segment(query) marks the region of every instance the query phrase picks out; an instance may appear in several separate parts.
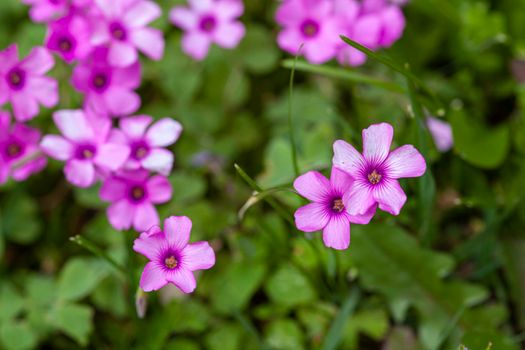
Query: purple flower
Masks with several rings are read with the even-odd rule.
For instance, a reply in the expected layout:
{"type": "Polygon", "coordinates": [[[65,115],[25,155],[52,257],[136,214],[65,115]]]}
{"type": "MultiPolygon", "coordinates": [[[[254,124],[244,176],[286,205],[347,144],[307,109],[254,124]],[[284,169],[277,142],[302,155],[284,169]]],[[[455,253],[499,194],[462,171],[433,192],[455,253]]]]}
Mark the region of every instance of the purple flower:
{"type": "Polygon", "coordinates": [[[141,79],[141,70],[138,62],[129,66],[124,68],[114,67],[110,65],[107,59],[108,51],[106,48],[96,48],[87,60],[82,62],[74,69],[72,81],[74,87],[79,91],[85,94],[85,104],[99,114],[108,114],[112,116],[125,116],[134,113],[140,106],[141,101],[139,95],[134,90],[140,85],[141,79]]]}
{"type": "Polygon", "coordinates": [[[193,271],[208,269],[215,265],[215,253],[208,243],[204,241],[189,243],[192,221],[186,217],[171,216],[164,221],[164,232],[157,226],[150,228],[147,232],[143,232],[134,243],[133,249],[150,260],[145,267],[140,280],[140,287],[146,292],[158,290],[167,284],[172,283],[185,293],[192,293],[196,287],[196,282],[193,271]]]}
{"type": "Polygon", "coordinates": [[[405,26],[405,20],[404,15],[400,7],[385,0],[364,0],[362,3],[362,14],[376,16],[381,22],[381,29],[379,41],[379,46],[384,47],[389,47],[402,36],[405,26]]]}
{"type": "Polygon", "coordinates": [[[277,41],[280,47],[284,50],[295,55],[299,53],[300,46],[304,44],[302,50],[306,59],[310,62],[316,64],[323,63],[333,58],[335,55],[340,43],[339,35],[343,32],[340,27],[339,21],[333,12],[333,6],[332,1],[324,0],[285,0],[281,4],[276,13],[276,21],[284,28],[279,34],[277,41]]]}
{"type": "Polygon", "coordinates": [[[159,6],[155,2],[144,0],[94,0],[100,10],[101,14],[98,20],[94,20],[94,33],[92,39],[92,45],[109,45],[109,61],[112,65],[120,67],[125,67],[137,62],[138,58],[137,48],[151,59],[158,60],[162,58],[164,51],[164,39],[161,31],[146,26],[160,16],[162,12],[159,6]]]}
{"type": "Polygon", "coordinates": [[[244,13],[244,7],[242,1],[238,0],[189,0],[190,8],[179,6],[172,9],[170,13],[170,19],[173,24],[181,28],[186,32],[182,40],[183,51],[190,56],[197,60],[203,60],[207,55],[211,44],[215,43],[221,47],[230,49],[237,46],[245,34],[245,28],[243,24],[236,19],[244,13]]]}
{"type": "Polygon", "coordinates": [[[22,181],[26,179],[31,175],[42,170],[47,165],[47,160],[39,151],[40,132],[38,130],[28,127],[23,124],[15,123],[11,128],[10,123],[10,116],[8,112],[0,111],[0,184],[4,183],[10,175],[17,181],[22,181]]]}
{"type": "Polygon", "coordinates": [[[446,152],[452,148],[454,143],[453,138],[453,133],[450,124],[442,120],[432,117],[428,117],[426,121],[427,126],[432,136],[437,149],[441,152],[446,152]]]}
{"type": "Polygon", "coordinates": [[[0,106],[8,101],[11,101],[15,117],[19,121],[26,121],[35,117],[39,112],[39,103],[48,108],[55,106],[58,102],[58,84],[54,79],[44,76],[54,65],[54,61],[52,56],[44,47],[35,47],[25,59],[19,61],[17,45],[15,44],[0,52],[0,106]]]}
{"type": "Polygon", "coordinates": [[[46,46],[48,49],[57,53],[68,63],[70,63],[75,60],[81,60],[87,57],[91,51],[92,47],[89,42],[91,34],[89,24],[83,17],[74,15],[62,18],[50,24],[46,40],[46,46]]]}
{"type": "Polygon", "coordinates": [[[164,118],[152,124],[153,117],[142,115],[121,119],[120,124],[120,130],[116,129],[112,131],[111,139],[116,142],[128,145],[131,150],[129,158],[125,165],[125,169],[136,169],[143,168],[167,176],[171,171],[173,164],[173,153],[164,148],[175,143],[179,137],[182,131],[182,127],[180,123],[170,118],[164,118]]]}
{"type": "Polygon", "coordinates": [[[118,170],[124,163],[129,155],[129,147],[109,142],[108,139],[111,123],[109,119],[87,114],[81,110],[64,110],[54,113],[53,120],[63,136],[53,135],[46,135],[41,142],[42,149],[52,158],[66,162],[64,170],[66,178],[72,184],[79,187],[89,187],[95,183],[98,175],[104,175],[108,172],[118,170]]]}
{"type": "Polygon", "coordinates": [[[54,20],[66,14],[69,8],[69,0],[22,0],[23,3],[27,5],[31,5],[30,14],[31,19],[35,22],[46,22],[54,20]]]}
{"type": "Polygon", "coordinates": [[[333,146],[334,152],[333,165],[349,174],[354,180],[354,184],[342,199],[349,215],[362,215],[366,213],[377,204],[379,208],[394,215],[398,215],[407,198],[398,181],[399,178],[414,177],[422,176],[426,170],[426,162],[422,155],[411,145],[403,145],[390,153],[390,148],[393,137],[393,127],[386,123],[372,125],[362,131],[363,143],[363,154],[359,153],[353,146],[342,140],[336,141],[333,146]]]}
{"type": "Polygon", "coordinates": [[[323,239],[325,246],[340,250],[347,249],[350,243],[350,223],[364,224],[368,224],[374,215],[377,207],[372,205],[364,215],[350,215],[347,211],[343,199],[344,194],[351,189],[354,180],[344,172],[334,167],[333,166],[330,180],[326,179],[322,174],[316,171],[311,171],[297,178],[294,182],[294,187],[298,193],[313,202],[298,209],[295,213],[295,221],[298,229],[305,232],[311,232],[323,230],[323,239]]]}
{"type": "Polygon", "coordinates": [[[100,191],[100,198],[104,201],[113,203],[107,208],[107,214],[109,221],[114,228],[118,230],[126,230],[133,226],[136,231],[144,231],[159,223],[159,217],[154,205],[167,202],[171,199],[172,193],[172,187],[166,177],[158,175],[148,178],[149,174],[146,170],[137,170],[135,171],[123,171],[109,177],[104,181],[100,191]]]}

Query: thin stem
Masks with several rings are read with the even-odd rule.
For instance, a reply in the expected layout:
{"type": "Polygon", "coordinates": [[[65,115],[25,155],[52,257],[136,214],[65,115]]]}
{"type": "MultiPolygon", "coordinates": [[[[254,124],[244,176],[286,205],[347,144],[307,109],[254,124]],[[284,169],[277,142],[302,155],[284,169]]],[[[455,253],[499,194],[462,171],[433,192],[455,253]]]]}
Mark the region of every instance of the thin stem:
{"type": "Polygon", "coordinates": [[[295,56],[293,65],[291,69],[289,88],[288,114],[288,125],[289,131],[290,145],[292,153],[292,161],[294,169],[295,175],[297,178],[300,174],[300,172],[297,157],[297,147],[296,143],[295,138],[293,123],[293,90],[295,71],[296,63],[297,65],[298,56],[295,56]]]}
{"type": "Polygon", "coordinates": [[[79,235],[75,235],[77,236],[70,237],[70,241],[84,248],[107,262],[114,267],[117,271],[123,275],[127,274],[126,273],[126,269],[117,262],[105,252],[90,241],[84,237],[79,235]]]}

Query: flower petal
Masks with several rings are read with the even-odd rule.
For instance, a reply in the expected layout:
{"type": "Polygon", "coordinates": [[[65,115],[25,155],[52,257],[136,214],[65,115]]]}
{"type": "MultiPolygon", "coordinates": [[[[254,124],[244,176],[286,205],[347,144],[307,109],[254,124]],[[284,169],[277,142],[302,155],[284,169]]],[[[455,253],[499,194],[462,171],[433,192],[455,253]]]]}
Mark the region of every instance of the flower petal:
{"type": "Polygon", "coordinates": [[[163,175],[167,176],[171,171],[173,166],[174,158],[173,153],[165,149],[160,148],[156,148],[151,150],[147,157],[142,160],[142,166],[147,169],[153,172],[157,172],[163,175]]]}
{"type": "Polygon", "coordinates": [[[95,134],[85,115],[83,111],[79,110],[61,110],[53,113],[53,118],[56,125],[63,135],[68,139],[74,141],[87,141],[92,140],[95,136],[95,134]]]}
{"type": "Polygon", "coordinates": [[[192,222],[188,217],[184,216],[179,217],[175,216],[171,216],[164,221],[164,230],[167,239],[171,248],[177,250],[181,251],[188,243],[190,238],[190,234],[192,226],[192,222]]]}
{"type": "Polygon", "coordinates": [[[377,205],[375,204],[376,205],[372,205],[366,213],[361,215],[349,215],[347,212],[349,222],[352,223],[357,224],[361,224],[365,225],[369,223],[375,215],[377,209],[377,205]]]}
{"type": "Polygon", "coordinates": [[[27,57],[21,62],[21,67],[26,70],[31,72],[37,75],[42,75],[49,71],[54,65],[54,60],[52,55],[46,48],[40,47],[34,47],[31,51],[27,57]]]}
{"type": "Polygon", "coordinates": [[[136,116],[130,117],[120,119],[120,125],[119,123],[120,128],[129,138],[134,139],[138,139],[143,137],[147,128],[151,123],[153,119],[151,116],[143,115],[136,116]]]}
{"type": "Polygon", "coordinates": [[[363,130],[362,134],[363,142],[363,157],[370,163],[376,165],[380,165],[388,156],[393,137],[393,127],[387,123],[381,123],[379,124],[374,124],[363,130]]]}
{"type": "Polygon", "coordinates": [[[330,181],[331,186],[334,193],[342,196],[346,192],[349,190],[354,181],[352,177],[345,172],[335,167],[332,167],[330,181]]]}
{"type": "Polygon", "coordinates": [[[121,200],[114,203],[108,207],[107,212],[108,219],[113,228],[117,230],[126,230],[131,228],[132,222],[135,212],[134,207],[126,200],[121,200]]]}
{"type": "Polygon", "coordinates": [[[70,159],[73,156],[74,148],[72,144],[69,141],[62,137],[57,135],[46,135],[41,142],[40,146],[43,151],[49,156],[55,159],[63,161],[70,159]]]}
{"type": "Polygon", "coordinates": [[[407,199],[407,197],[403,190],[400,186],[398,181],[393,179],[384,179],[379,185],[374,188],[373,192],[373,196],[375,200],[379,203],[379,208],[384,211],[386,211],[393,215],[398,215],[400,211],[407,199]]]}
{"type": "Polygon", "coordinates": [[[31,77],[28,81],[28,89],[30,89],[31,93],[37,100],[39,102],[46,107],[50,108],[54,106],[58,103],[59,98],[58,93],[58,84],[56,80],[46,77],[37,76],[35,77],[31,77]]]}
{"type": "Polygon", "coordinates": [[[137,48],[143,53],[150,58],[157,61],[163,57],[164,53],[164,47],[165,45],[163,35],[161,31],[156,29],[150,28],[143,28],[135,30],[132,34],[132,41],[137,48]]]}
{"type": "Polygon", "coordinates": [[[385,163],[385,171],[387,172],[387,176],[394,179],[410,177],[418,177],[423,175],[426,170],[426,164],[425,160],[418,150],[411,145],[404,145],[393,151],[388,157],[385,163]]]}
{"type": "Polygon", "coordinates": [[[362,155],[351,145],[345,141],[341,140],[338,140],[333,144],[334,156],[332,161],[334,166],[346,172],[355,179],[361,177],[364,167],[365,161],[362,155]]]}
{"type": "Polygon", "coordinates": [[[166,147],[176,142],[180,135],[182,131],[182,125],[178,122],[173,119],[169,118],[163,118],[155,123],[150,127],[146,133],[146,139],[149,145],[155,147],[166,147]]]}
{"type": "Polygon", "coordinates": [[[128,159],[130,152],[129,146],[118,144],[106,143],[98,147],[97,153],[94,161],[97,165],[108,169],[114,171],[118,170],[124,163],[128,159]]]}
{"type": "Polygon", "coordinates": [[[185,30],[190,30],[196,27],[198,23],[198,16],[194,12],[187,8],[183,7],[174,7],[170,12],[169,16],[171,23],[185,30]]]}
{"type": "Polygon", "coordinates": [[[148,202],[144,202],[135,207],[135,211],[133,219],[133,225],[135,230],[139,232],[145,231],[149,229],[153,226],[161,224],[158,213],[154,205],[148,202]]]}
{"type": "Polygon", "coordinates": [[[168,272],[167,276],[167,280],[177,286],[182,292],[187,293],[191,293],[195,290],[196,286],[196,281],[194,276],[192,272],[186,269],[182,268],[178,268],[168,272]]]}
{"type": "Polygon", "coordinates": [[[110,47],[108,60],[110,64],[117,67],[126,67],[134,63],[138,60],[138,54],[136,49],[131,43],[118,41],[113,41],[110,47]]]}
{"type": "Polygon", "coordinates": [[[375,203],[375,201],[372,192],[371,185],[363,181],[356,180],[350,190],[343,195],[343,200],[347,213],[352,216],[361,215],[365,215],[375,203]]]}
{"type": "Polygon", "coordinates": [[[108,92],[104,98],[106,104],[110,113],[114,116],[125,116],[134,113],[140,107],[141,101],[139,95],[133,91],[128,90],[123,88],[119,88],[115,87],[108,92]]]}
{"type": "Polygon", "coordinates": [[[152,226],[148,231],[144,232],[134,241],[133,250],[138,253],[143,255],[151,260],[156,260],[165,247],[165,241],[161,230],[159,226],[152,226]]]}
{"type": "Polygon", "coordinates": [[[186,54],[199,61],[204,59],[207,55],[211,44],[211,40],[208,36],[203,34],[199,32],[189,32],[184,35],[182,39],[182,46],[183,50],[186,54]]]}
{"type": "Polygon", "coordinates": [[[310,201],[319,202],[326,200],[326,198],[330,196],[331,192],[331,186],[329,180],[325,178],[322,174],[316,171],[310,171],[300,176],[295,180],[293,185],[294,187],[300,195],[310,200],[310,201]]]}
{"type": "Polygon", "coordinates": [[[432,117],[427,117],[426,124],[432,136],[437,149],[441,152],[445,152],[449,150],[453,147],[453,133],[451,125],[443,120],[432,117]]]}
{"type": "Polygon", "coordinates": [[[140,283],[140,287],[143,291],[148,292],[159,290],[167,284],[166,275],[167,275],[162,267],[157,264],[153,262],[146,263],[146,265],[141,276],[140,283]]]}
{"type": "Polygon", "coordinates": [[[213,34],[214,41],[220,46],[224,48],[233,48],[237,46],[244,36],[246,31],[244,25],[237,21],[235,22],[225,23],[217,27],[217,30],[213,34]]]}
{"type": "Polygon", "coordinates": [[[304,232],[313,232],[318,231],[324,228],[328,222],[331,216],[329,212],[324,204],[316,203],[311,203],[299,208],[294,214],[296,227],[300,230],[304,232]]]}
{"type": "Polygon", "coordinates": [[[208,242],[203,241],[189,244],[183,249],[181,258],[183,266],[187,269],[191,271],[207,269],[211,268],[215,263],[215,254],[208,242]]]}
{"type": "Polygon", "coordinates": [[[67,162],[64,168],[65,176],[68,181],[72,184],[79,187],[84,188],[89,187],[95,183],[95,172],[94,167],[92,163],[84,160],[72,159],[67,162]]]}
{"type": "Polygon", "coordinates": [[[244,10],[244,6],[242,1],[238,0],[225,0],[217,2],[214,6],[215,13],[222,19],[229,20],[234,19],[239,17],[243,14],[244,10]]]}
{"type": "Polygon", "coordinates": [[[146,185],[147,187],[147,191],[149,200],[153,203],[158,204],[167,202],[171,199],[172,195],[172,187],[170,183],[167,178],[163,176],[158,175],[152,177],[148,180],[146,185]]]}
{"type": "Polygon", "coordinates": [[[25,122],[34,118],[38,114],[39,110],[38,102],[35,98],[30,95],[26,93],[19,93],[13,94],[11,100],[13,109],[13,113],[17,121],[21,122],[25,122]]]}
{"type": "Polygon", "coordinates": [[[109,202],[114,202],[122,199],[126,197],[128,189],[128,185],[126,181],[116,177],[108,177],[103,183],[100,189],[99,194],[101,200],[109,202]]]}
{"type": "Polygon", "coordinates": [[[339,250],[344,250],[348,248],[350,243],[350,223],[345,215],[339,215],[331,218],[326,226],[323,231],[323,241],[326,247],[327,247],[339,250]]]}
{"type": "Polygon", "coordinates": [[[134,3],[131,7],[127,9],[126,13],[123,19],[125,23],[133,27],[139,27],[144,26],[161,16],[162,12],[161,8],[153,1],[139,1],[134,3]]]}

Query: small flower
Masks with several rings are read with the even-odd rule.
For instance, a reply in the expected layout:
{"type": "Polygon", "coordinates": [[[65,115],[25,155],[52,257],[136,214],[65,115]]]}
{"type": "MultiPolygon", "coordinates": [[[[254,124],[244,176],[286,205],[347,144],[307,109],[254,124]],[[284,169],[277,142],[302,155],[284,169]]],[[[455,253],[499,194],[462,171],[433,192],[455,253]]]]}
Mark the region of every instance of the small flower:
{"type": "Polygon", "coordinates": [[[22,0],[23,3],[27,5],[31,5],[30,14],[30,18],[35,22],[46,22],[54,20],[66,14],[69,8],[69,0],[22,0]]]}
{"type": "Polygon", "coordinates": [[[276,20],[283,28],[278,37],[278,44],[284,50],[295,55],[299,53],[300,46],[304,44],[302,50],[306,59],[310,62],[316,64],[323,63],[331,59],[335,56],[340,43],[339,36],[342,32],[339,21],[333,13],[333,6],[332,1],[322,0],[315,1],[309,0],[285,0],[281,4],[276,13],[276,20]]]}
{"type": "Polygon", "coordinates": [[[323,239],[325,246],[340,250],[347,249],[350,243],[350,223],[363,224],[368,224],[374,215],[377,207],[372,205],[364,215],[350,215],[347,211],[343,198],[344,194],[349,191],[353,183],[353,179],[344,172],[334,167],[332,170],[330,180],[326,179],[322,174],[316,171],[311,171],[297,178],[294,182],[294,187],[298,193],[313,202],[298,209],[295,213],[295,221],[298,229],[305,232],[311,232],[323,230],[323,239]]]}
{"type": "Polygon", "coordinates": [[[22,181],[26,179],[31,175],[40,171],[47,165],[47,159],[40,152],[39,147],[39,143],[41,135],[39,131],[19,123],[10,126],[10,116],[8,112],[0,111],[0,184],[4,183],[10,175],[17,181],[22,181]]]}
{"type": "Polygon", "coordinates": [[[12,103],[13,111],[17,121],[27,121],[35,117],[39,112],[39,103],[48,108],[55,106],[58,102],[58,84],[54,79],[44,76],[54,65],[54,61],[52,55],[44,47],[35,47],[25,59],[19,61],[17,44],[14,44],[0,52],[0,106],[8,101],[12,103]]]}
{"type": "Polygon", "coordinates": [[[83,61],[74,68],[72,82],[74,87],[79,91],[85,94],[85,103],[87,107],[92,108],[97,114],[108,114],[112,116],[125,116],[135,112],[139,108],[141,103],[139,95],[134,91],[140,84],[141,78],[141,70],[138,62],[124,68],[114,67],[110,65],[107,59],[108,55],[108,49],[99,47],[95,49],[87,60],[83,61]]]}
{"type": "Polygon", "coordinates": [[[108,139],[111,123],[109,119],[99,117],[80,110],[64,110],[54,113],[53,120],[63,136],[53,135],[46,135],[41,142],[42,149],[52,158],[66,162],[64,169],[66,179],[75,186],[82,187],[89,187],[95,183],[98,175],[103,175],[110,171],[116,171],[121,167],[129,156],[130,151],[128,146],[109,142],[108,139]]]}
{"type": "Polygon", "coordinates": [[[426,120],[426,124],[432,136],[437,149],[441,152],[446,152],[452,148],[454,143],[453,138],[453,134],[452,129],[450,124],[442,120],[432,117],[428,117],[426,120]]]}
{"type": "Polygon", "coordinates": [[[406,24],[404,15],[400,7],[385,0],[364,0],[362,3],[362,15],[375,16],[381,21],[381,29],[379,41],[378,43],[380,47],[390,47],[395,42],[401,38],[406,24]]]}
{"type": "Polygon", "coordinates": [[[362,215],[368,212],[370,208],[377,204],[381,210],[387,211],[393,215],[398,215],[407,198],[398,181],[399,178],[414,177],[422,176],[426,170],[426,162],[422,155],[411,145],[403,145],[390,153],[390,148],[393,137],[393,127],[386,123],[372,125],[362,132],[363,142],[363,154],[359,153],[353,146],[342,140],[336,141],[333,146],[334,152],[333,165],[349,174],[354,180],[354,184],[342,199],[349,215],[362,215]]]}
{"type": "Polygon", "coordinates": [[[159,217],[154,205],[168,202],[172,196],[172,187],[166,177],[160,175],[149,177],[149,173],[144,170],[138,170],[134,171],[123,171],[109,177],[104,181],[100,191],[101,200],[113,203],[107,208],[107,213],[109,221],[114,228],[118,230],[126,230],[133,226],[136,231],[144,231],[155,225],[159,224],[159,217]]]}
{"type": "Polygon", "coordinates": [[[173,164],[173,153],[164,148],[175,143],[179,137],[182,131],[182,127],[180,123],[170,118],[164,118],[152,124],[152,117],[144,115],[125,118],[120,120],[120,129],[113,130],[111,139],[119,143],[125,144],[129,146],[131,150],[130,156],[125,165],[125,169],[136,169],[143,168],[167,176],[171,171],[173,164]]]}
{"type": "Polygon", "coordinates": [[[190,8],[179,6],[172,9],[170,13],[170,19],[172,23],[186,31],[183,37],[182,42],[183,51],[195,59],[200,60],[204,59],[207,55],[211,44],[215,43],[221,47],[229,49],[236,47],[245,35],[245,28],[243,24],[236,19],[244,13],[244,7],[242,1],[238,0],[189,0],[190,8]]]}
{"type": "Polygon", "coordinates": [[[215,253],[208,243],[204,241],[189,243],[192,221],[187,217],[181,217],[171,216],[164,221],[164,232],[157,226],[150,228],[147,232],[143,232],[134,243],[133,249],[150,260],[145,267],[140,280],[140,287],[147,292],[158,290],[167,284],[172,283],[185,293],[192,293],[196,287],[196,282],[193,271],[208,269],[215,265],[215,253]]]}
{"type": "Polygon", "coordinates": [[[95,3],[98,7],[101,13],[100,18],[94,22],[94,33],[92,39],[92,45],[109,45],[109,61],[112,66],[125,67],[137,62],[138,58],[137,49],[153,60],[160,60],[164,52],[164,39],[161,31],[153,28],[147,27],[147,25],[162,15],[162,10],[157,4],[152,1],[142,0],[95,0],[95,3]]]}
{"type": "Polygon", "coordinates": [[[91,51],[92,47],[89,42],[90,36],[90,28],[87,22],[83,17],[72,15],[60,19],[50,24],[46,40],[46,47],[50,50],[57,53],[68,63],[86,58],[91,51]]]}

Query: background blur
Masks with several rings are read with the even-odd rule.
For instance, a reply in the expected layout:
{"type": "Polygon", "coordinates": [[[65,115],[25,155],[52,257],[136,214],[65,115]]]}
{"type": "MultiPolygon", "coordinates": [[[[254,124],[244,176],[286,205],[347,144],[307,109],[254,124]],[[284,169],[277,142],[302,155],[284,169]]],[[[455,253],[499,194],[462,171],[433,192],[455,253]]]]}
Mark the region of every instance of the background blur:
{"type": "MultiPolygon", "coordinates": [[[[69,241],[70,236],[83,235],[130,269],[137,279],[146,260],[130,251],[135,232],[117,232],[110,227],[95,188],[83,191],[65,183],[60,162],[50,161],[46,170],[22,183],[10,182],[0,188],[0,349],[49,348],[226,350],[247,349],[382,349],[386,350],[457,349],[462,344],[473,350],[485,350],[491,341],[493,350],[525,349],[525,89],[525,0],[412,0],[404,9],[408,21],[403,38],[386,53],[402,64],[408,61],[413,72],[444,102],[446,119],[453,125],[455,148],[446,154],[430,151],[435,190],[431,181],[422,192],[419,179],[402,182],[409,199],[399,218],[380,213],[368,227],[353,225],[351,249],[340,253],[323,247],[320,233],[305,236],[264,202],[255,203],[241,221],[236,214],[253,193],[233,169],[236,162],[265,189],[292,183],[294,176],[287,126],[289,70],[281,65],[288,57],[274,43],[278,30],[273,18],[278,3],[270,0],[245,0],[247,35],[237,49],[229,51],[215,47],[203,63],[192,61],[180,51],[181,32],[167,21],[169,8],[184,1],[162,0],[163,17],[154,24],[165,31],[166,53],[161,62],[143,59],[142,113],[178,119],[185,127],[181,139],[172,147],[177,161],[170,179],[174,187],[174,200],[160,208],[160,216],[188,215],[194,222],[192,240],[210,240],[217,253],[217,266],[201,274],[196,292],[184,297],[173,287],[148,295],[146,317],[140,321],[135,314],[135,286],[103,260],[69,241]]],[[[301,172],[330,167],[333,141],[341,137],[361,147],[360,130],[375,122],[386,121],[394,125],[396,144],[417,143],[417,125],[410,112],[408,93],[392,92],[370,84],[356,84],[339,71],[332,77],[297,70],[294,88],[293,113],[301,172]]],[[[42,45],[46,26],[29,22],[28,8],[16,0],[0,0],[0,49],[17,42],[24,57],[34,45],[42,45]]],[[[61,101],[57,109],[80,107],[81,97],[69,85],[70,68],[59,61],[52,74],[60,80],[61,101]]],[[[365,66],[348,70],[397,83],[406,91],[406,81],[383,65],[369,60],[365,66]]],[[[292,192],[271,194],[290,214],[304,202],[292,192]]],[[[31,123],[47,133],[56,131],[47,109],[31,123]]]]}

